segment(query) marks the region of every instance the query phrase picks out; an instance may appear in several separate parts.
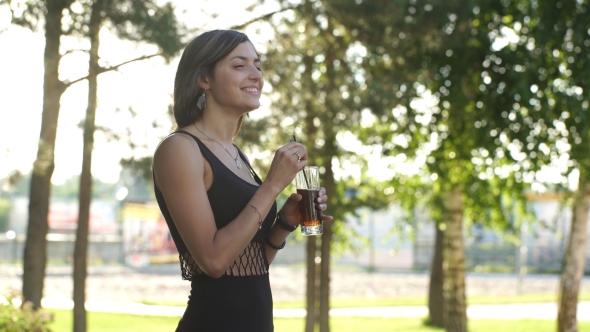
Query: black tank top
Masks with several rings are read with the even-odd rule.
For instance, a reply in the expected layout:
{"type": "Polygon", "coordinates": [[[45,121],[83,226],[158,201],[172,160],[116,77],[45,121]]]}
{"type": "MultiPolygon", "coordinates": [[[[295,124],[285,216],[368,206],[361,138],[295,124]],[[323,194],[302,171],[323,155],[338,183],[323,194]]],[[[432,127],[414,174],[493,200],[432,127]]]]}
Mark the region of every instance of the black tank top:
{"type": "MultiPolygon", "coordinates": [[[[211,278],[202,271],[191,256],[173,221],[162,193],[154,182],[155,195],[161,211],[166,221],[179,254],[182,278],[191,281],[191,293],[186,311],[178,326],[177,331],[273,331],[272,314],[272,298],[268,276],[269,267],[264,244],[264,237],[276,219],[277,207],[275,202],[264,220],[262,225],[242,254],[229,267],[220,279],[211,278]]],[[[213,172],[213,182],[207,193],[217,228],[221,229],[234,220],[245,207],[262,182],[251,167],[242,152],[238,149],[241,159],[245,162],[258,185],[251,184],[231,171],[196,137],[188,132],[180,130],[176,132],[190,135],[197,143],[204,157],[209,163],[213,172]]]]}

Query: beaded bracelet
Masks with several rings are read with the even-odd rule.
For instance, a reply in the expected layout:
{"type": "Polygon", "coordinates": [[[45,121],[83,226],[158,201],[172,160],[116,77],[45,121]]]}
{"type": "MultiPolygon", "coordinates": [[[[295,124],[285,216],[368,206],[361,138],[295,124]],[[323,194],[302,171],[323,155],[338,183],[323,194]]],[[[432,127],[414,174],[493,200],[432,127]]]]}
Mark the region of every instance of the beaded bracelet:
{"type": "Polygon", "coordinates": [[[259,216],[259,229],[261,229],[262,228],[263,220],[260,213],[257,208],[253,205],[249,203],[247,204],[252,207],[256,212],[259,216]]]}
{"type": "Polygon", "coordinates": [[[278,213],[277,216],[276,220],[281,227],[286,230],[290,232],[291,232],[295,231],[298,227],[300,225],[292,226],[290,225],[281,218],[280,213],[278,213]]]}
{"type": "Polygon", "coordinates": [[[285,241],[279,246],[274,245],[270,240],[268,236],[269,236],[269,233],[266,233],[265,238],[265,242],[272,248],[277,249],[275,250],[280,250],[284,248],[286,244],[286,241],[285,241]]]}

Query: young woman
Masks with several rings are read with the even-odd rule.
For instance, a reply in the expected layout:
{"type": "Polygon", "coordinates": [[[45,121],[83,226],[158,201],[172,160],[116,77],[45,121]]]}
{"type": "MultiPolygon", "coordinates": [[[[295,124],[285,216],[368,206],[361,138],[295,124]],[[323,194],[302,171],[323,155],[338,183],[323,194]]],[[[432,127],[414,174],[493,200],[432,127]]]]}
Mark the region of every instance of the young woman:
{"type": "MultiPolygon", "coordinates": [[[[165,139],[155,151],[153,168],[156,198],[167,223],[179,253],[182,277],[191,281],[191,291],[187,308],[177,327],[177,331],[273,331],[272,298],[269,281],[269,266],[279,250],[285,245],[285,238],[299,225],[298,202],[302,196],[293,193],[277,213],[276,198],[307,163],[307,153],[304,145],[291,141],[276,151],[266,178],[263,182],[251,168],[248,158],[231,142],[239,131],[245,115],[260,106],[259,100],[263,85],[261,62],[256,51],[246,35],[232,30],[217,30],[204,33],[193,40],[185,49],[177,69],[174,90],[174,115],[179,129],[165,139]]],[[[323,187],[317,201],[320,210],[326,210],[327,197],[323,187]]],[[[325,221],[331,220],[332,216],[322,216],[325,221]]]]}

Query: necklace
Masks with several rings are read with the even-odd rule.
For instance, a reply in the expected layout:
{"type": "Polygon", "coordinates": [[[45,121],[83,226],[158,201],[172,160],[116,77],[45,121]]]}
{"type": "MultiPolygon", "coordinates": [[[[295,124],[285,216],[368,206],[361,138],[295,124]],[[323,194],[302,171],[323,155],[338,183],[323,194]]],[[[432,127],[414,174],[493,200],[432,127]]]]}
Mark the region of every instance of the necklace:
{"type": "Polygon", "coordinates": [[[206,137],[207,137],[208,140],[213,141],[220,145],[228,154],[235,162],[238,169],[241,169],[242,165],[238,158],[239,158],[239,153],[238,148],[234,145],[237,154],[235,158],[234,158],[226,147],[218,141],[213,138],[210,137],[197,127],[195,123],[193,123],[196,129],[206,137]]]}

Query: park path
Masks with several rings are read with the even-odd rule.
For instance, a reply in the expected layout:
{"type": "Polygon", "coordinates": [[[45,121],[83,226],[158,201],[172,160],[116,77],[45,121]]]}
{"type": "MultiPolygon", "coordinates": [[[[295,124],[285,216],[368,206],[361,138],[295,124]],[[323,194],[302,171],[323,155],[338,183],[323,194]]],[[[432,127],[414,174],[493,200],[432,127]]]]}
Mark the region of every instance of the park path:
{"type": "MultiPolygon", "coordinates": [[[[176,306],[149,306],[141,303],[185,303],[190,289],[190,282],[181,280],[179,267],[175,265],[162,265],[136,269],[120,266],[90,267],[87,282],[87,308],[92,311],[107,311],[150,314],[159,313],[174,316],[180,316],[185,308],[176,306]]],[[[351,268],[335,267],[332,274],[331,292],[333,299],[339,299],[415,297],[427,297],[428,273],[402,271],[369,273],[351,268]]],[[[507,274],[482,274],[468,273],[466,279],[468,295],[509,296],[517,295],[519,286],[523,294],[557,294],[559,282],[559,275],[527,275],[520,286],[517,275],[507,274]]],[[[557,309],[555,303],[530,303],[532,304],[474,305],[469,307],[468,314],[470,318],[535,319],[555,319],[557,309]]],[[[303,301],[305,289],[305,272],[303,268],[290,265],[277,265],[271,267],[270,278],[274,301],[303,301]]],[[[47,269],[47,277],[45,282],[44,307],[56,307],[67,308],[71,306],[72,286],[71,267],[58,267],[52,266],[47,269]]],[[[334,316],[365,315],[375,315],[381,317],[423,317],[427,315],[427,307],[419,306],[402,307],[356,308],[335,308],[330,312],[334,316]]],[[[11,289],[20,290],[22,271],[21,267],[0,265],[0,294],[6,294],[11,289]]],[[[305,314],[304,309],[275,309],[276,317],[299,317],[305,314]]],[[[590,304],[581,301],[579,309],[579,320],[590,320],[590,304]]],[[[590,294],[590,277],[585,277],[581,285],[581,292],[590,294]]]]}
{"type": "MultiPolygon", "coordinates": [[[[516,303],[512,304],[480,305],[469,305],[467,312],[468,319],[491,319],[514,320],[526,319],[549,320],[557,320],[557,303],[516,303]]],[[[175,306],[149,305],[129,302],[111,302],[87,301],[86,306],[88,311],[96,312],[119,313],[154,316],[167,316],[180,317],[184,313],[185,307],[175,306]]],[[[394,307],[331,308],[330,317],[371,317],[394,318],[425,318],[428,314],[427,306],[396,306],[394,307]]],[[[42,304],[43,308],[69,310],[73,309],[73,301],[68,299],[56,299],[44,298],[42,304]]],[[[294,318],[305,317],[306,309],[274,309],[274,318],[294,318]]],[[[578,321],[590,321],[590,301],[581,301],[578,305],[578,321]]]]}

